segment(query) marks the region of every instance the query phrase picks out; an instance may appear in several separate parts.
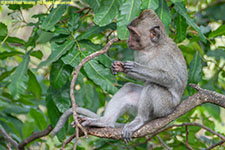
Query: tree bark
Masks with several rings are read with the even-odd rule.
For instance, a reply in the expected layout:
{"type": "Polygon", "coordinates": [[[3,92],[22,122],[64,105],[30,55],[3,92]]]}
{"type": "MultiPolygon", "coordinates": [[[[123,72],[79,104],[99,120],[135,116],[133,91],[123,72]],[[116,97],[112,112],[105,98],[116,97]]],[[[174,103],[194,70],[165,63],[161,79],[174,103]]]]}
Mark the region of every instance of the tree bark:
{"type": "MultiPolygon", "coordinates": [[[[181,116],[185,114],[194,108],[202,104],[207,103],[212,103],[222,107],[225,108],[225,96],[221,94],[217,93],[213,91],[202,89],[194,84],[190,84],[190,86],[191,86],[197,90],[199,91],[181,102],[171,114],[165,117],[156,119],[152,121],[151,121],[145,125],[133,134],[132,138],[142,137],[153,133],[164,127],[181,116]]],[[[104,138],[121,139],[122,128],[86,128],[88,134],[99,137],[104,138]]]]}

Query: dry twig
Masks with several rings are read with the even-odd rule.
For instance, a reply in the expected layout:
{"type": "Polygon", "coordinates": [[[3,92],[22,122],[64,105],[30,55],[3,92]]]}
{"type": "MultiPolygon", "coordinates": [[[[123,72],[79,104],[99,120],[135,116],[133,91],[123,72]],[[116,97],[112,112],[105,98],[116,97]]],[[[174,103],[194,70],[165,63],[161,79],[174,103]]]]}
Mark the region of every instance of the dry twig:
{"type": "Polygon", "coordinates": [[[115,38],[111,40],[105,45],[105,47],[99,51],[96,52],[84,58],[80,63],[76,69],[72,74],[73,76],[70,87],[70,96],[72,104],[73,111],[73,115],[74,121],[76,125],[76,133],[77,133],[76,137],[76,141],[74,146],[74,150],[76,149],[77,143],[79,136],[79,129],[81,129],[83,133],[84,131],[85,136],[87,136],[87,131],[82,127],[78,121],[77,117],[76,104],[74,93],[74,88],[76,80],[77,80],[78,74],[82,66],[87,62],[95,57],[96,57],[107,52],[112,44],[120,40],[117,38],[115,38]]]}
{"type": "Polygon", "coordinates": [[[186,134],[186,138],[185,143],[186,146],[189,150],[193,150],[194,149],[190,146],[188,141],[189,133],[188,125],[185,125],[186,134]]]}

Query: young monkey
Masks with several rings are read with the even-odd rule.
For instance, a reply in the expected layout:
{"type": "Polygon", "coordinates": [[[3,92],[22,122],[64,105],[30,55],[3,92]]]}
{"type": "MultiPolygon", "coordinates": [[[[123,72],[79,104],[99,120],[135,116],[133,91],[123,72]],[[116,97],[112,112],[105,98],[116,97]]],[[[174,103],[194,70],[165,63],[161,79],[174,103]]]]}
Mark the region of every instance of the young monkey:
{"type": "Polygon", "coordinates": [[[156,14],[151,10],[145,10],[127,26],[130,33],[127,43],[130,49],[136,50],[135,59],[134,61],[130,61],[124,62],[116,61],[112,63],[112,71],[115,75],[118,72],[123,72],[133,78],[144,81],[144,85],[143,86],[131,83],[127,83],[112,97],[107,106],[104,114],[105,115],[97,119],[88,119],[81,124],[84,126],[111,127],[116,127],[116,122],[119,117],[126,112],[135,109],[137,112],[135,119],[129,123],[125,124],[122,131],[122,136],[125,142],[129,142],[134,132],[153,119],[166,116],[172,112],[179,103],[187,82],[187,72],[186,63],[181,52],[174,42],[167,36],[165,28],[163,24],[156,14]]]}

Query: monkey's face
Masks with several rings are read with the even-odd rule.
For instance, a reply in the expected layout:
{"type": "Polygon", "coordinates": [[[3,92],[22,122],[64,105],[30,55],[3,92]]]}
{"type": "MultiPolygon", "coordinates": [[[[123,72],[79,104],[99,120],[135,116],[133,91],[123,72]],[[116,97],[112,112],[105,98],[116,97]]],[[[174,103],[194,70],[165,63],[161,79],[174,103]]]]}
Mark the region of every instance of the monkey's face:
{"type": "Polygon", "coordinates": [[[129,38],[127,42],[129,48],[135,50],[142,50],[144,48],[141,42],[141,37],[140,33],[134,28],[129,26],[127,27],[130,33],[129,38]]]}
{"type": "Polygon", "coordinates": [[[129,38],[127,42],[129,48],[135,50],[142,50],[146,48],[147,47],[149,48],[153,46],[157,45],[161,38],[161,34],[160,27],[161,26],[155,25],[154,26],[149,28],[148,26],[141,27],[141,28],[129,26],[127,27],[130,33],[129,38]]]}
{"type": "Polygon", "coordinates": [[[152,46],[156,46],[163,40],[165,32],[165,28],[163,24],[156,14],[151,10],[145,10],[127,26],[128,29],[130,33],[127,43],[130,49],[138,50],[142,50],[146,48],[151,48],[152,46]]]}

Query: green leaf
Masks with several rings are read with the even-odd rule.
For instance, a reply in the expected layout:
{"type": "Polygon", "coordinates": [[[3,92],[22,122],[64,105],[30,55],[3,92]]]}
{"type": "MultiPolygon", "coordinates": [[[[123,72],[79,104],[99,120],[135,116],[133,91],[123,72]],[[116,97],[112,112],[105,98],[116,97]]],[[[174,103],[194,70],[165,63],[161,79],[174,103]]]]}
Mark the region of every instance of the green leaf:
{"type": "Polygon", "coordinates": [[[213,38],[219,36],[225,35],[225,24],[223,25],[222,25],[217,29],[209,34],[209,38],[213,38]]]}
{"type": "MultiPolygon", "coordinates": [[[[25,41],[16,37],[7,37],[6,42],[11,43],[17,43],[23,45],[25,44],[25,41]]],[[[0,41],[3,41],[5,38],[5,36],[0,36],[0,41]]]]}
{"type": "Polygon", "coordinates": [[[30,55],[35,57],[41,60],[43,56],[43,53],[39,50],[37,51],[32,51],[30,55]]]}
{"type": "Polygon", "coordinates": [[[94,18],[94,22],[100,26],[104,26],[112,22],[116,15],[117,17],[119,9],[120,3],[120,1],[118,0],[104,0],[102,1],[101,2],[101,7],[97,10],[96,10],[94,18]]]}
{"type": "Polygon", "coordinates": [[[28,70],[28,74],[29,78],[28,83],[28,90],[31,91],[34,96],[38,99],[40,99],[42,94],[42,90],[40,85],[35,76],[31,70],[28,70]]]}
{"type": "Polygon", "coordinates": [[[91,41],[85,40],[81,40],[83,41],[79,41],[80,49],[83,51],[88,52],[91,53],[89,52],[94,52],[99,50],[103,47],[101,45],[92,43],[91,41]]]}
{"type": "Polygon", "coordinates": [[[81,60],[81,51],[78,50],[74,48],[73,47],[72,52],[70,52],[66,55],[63,57],[62,56],[62,61],[66,64],[70,65],[75,68],[78,66],[81,60]]]}
{"type": "Polygon", "coordinates": [[[76,13],[74,13],[70,15],[70,19],[68,23],[69,30],[72,34],[77,28],[78,30],[79,25],[80,15],[76,13]]]}
{"type": "Polygon", "coordinates": [[[43,22],[41,26],[42,26],[43,29],[47,30],[51,30],[53,29],[55,24],[59,21],[66,10],[67,9],[67,5],[57,5],[59,6],[51,11],[51,12],[43,22]]]}
{"type": "Polygon", "coordinates": [[[107,55],[108,54],[105,54],[101,55],[95,58],[95,59],[99,61],[106,67],[111,67],[111,65],[113,61],[114,60],[107,55]]]}
{"type": "Polygon", "coordinates": [[[10,52],[4,52],[0,53],[0,59],[3,60],[9,57],[13,57],[12,56],[24,54],[25,53],[14,51],[10,52]]]}
{"type": "Polygon", "coordinates": [[[42,31],[41,32],[37,40],[36,41],[36,42],[42,44],[40,43],[44,43],[49,42],[52,37],[53,37],[54,33],[50,32],[42,31]]]}
{"type": "MultiPolygon", "coordinates": [[[[77,48],[72,49],[72,51],[68,53],[68,54],[63,57],[62,58],[63,62],[66,64],[70,65],[75,68],[78,66],[82,59],[84,59],[87,55],[99,50],[99,49],[103,48],[101,46],[97,44],[93,44],[92,42],[85,40],[81,40],[83,41],[79,41],[79,48],[82,50],[75,49],[77,48]]],[[[93,59],[97,59],[104,64],[108,64],[108,60],[110,60],[110,58],[104,55],[100,55],[102,56],[99,56],[93,59]]]]}
{"type": "Polygon", "coordinates": [[[96,87],[86,82],[84,84],[82,79],[82,84],[81,82],[77,83],[82,87],[78,90],[75,90],[75,92],[76,102],[77,102],[79,106],[86,108],[94,112],[96,112],[99,107],[99,98],[98,94],[96,90],[96,87]]]}
{"type": "Polygon", "coordinates": [[[220,122],[222,121],[220,115],[220,107],[216,105],[209,103],[207,103],[203,105],[203,108],[206,108],[203,110],[205,110],[214,118],[220,122]]]}
{"type": "Polygon", "coordinates": [[[35,123],[33,119],[29,117],[28,116],[28,120],[27,118],[26,120],[23,124],[22,128],[23,138],[27,138],[28,137],[34,132],[35,128],[35,123]]]}
{"type": "Polygon", "coordinates": [[[190,69],[188,75],[188,77],[189,83],[196,83],[196,84],[202,80],[202,61],[201,57],[197,51],[196,53],[192,61],[191,60],[190,69]]]}
{"type": "Polygon", "coordinates": [[[6,36],[8,34],[8,30],[6,25],[4,23],[0,22],[0,36],[6,36]]]}
{"type": "MultiPolygon", "coordinates": [[[[48,117],[50,121],[53,126],[53,128],[56,124],[58,120],[62,113],[59,112],[58,108],[57,108],[55,103],[52,98],[51,95],[48,95],[46,99],[46,104],[48,112],[48,117]]],[[[58,138],[60,139],[65,137],[66,133],[66,126],[64,125],[63,127],[57,135],[58,138]]],[[[50,91],[49,89],[49,91],[48,94],[50,91]]]]}
{"type": "Polygon", "coordinates": [[[207,55],[213,57],[218,60],[222,58],[224,58],[225,60],[225,50],[219,49],[217,50],[211,50],[207,52],[207,55]]]}
{"type": "Polygon", "coordinates": [[[67,84],[65,84],[62,88],[58,89],[51,88],[52,98],[56,105],[56,106],[61,113],[65,112],[67,110],[71,107],[70,92],[70,84],[68,81],[67,84]]]}
{"type": "Polygon", "coordinates": [[[141,5],[141,9],[149,9],[156,10],[159,6],[159,1],[157,0],[143,0],[141,5]]]}
{"type": "Polygon", "coordinates": [[[13,68],[12,70],[4,72],[0,74],[0,82],[9,76],[10,76],[12,72],[14,72],[16,68],[13,68]]]}
{"type": "Polygon", "coordinates": [[[44,114],[37,109],[31,108],[30,111],[30,113],[29,113],[35,121],[35,124],[38,126],[39,130],[44,130],[47,126],[47,124],[44,114]]]}
{"type": "Polygon", "coordinates": [[[18,4],[10,4],[8,8],[12,10],[20,10],[20,5],[18,4]]]}
{"type": "Polygon", "coordinates": [[[15,118],[14,118],[9,115],[7,115],[3,118],[1,115],[0,122],[0,127],[5,124],[6,124],[10,131],[11,133],[11,131],[19,137],[21,136],[19,135],[21,135],[19,131],[20,131],[21,123],[20,121],[15,118]]]}
{"type": "Polygon", "coordinates": [[[84,0],[84,2],[86,2],[90,7],[93,11],[95,14],[97,12],[101,5],[102,0],[84,0]]]}
{"type": "Polygon", "coordinates": [[[177,16],[175,18],[176,34],[176,40],[177,42],[181,42],[186,38],[186,34],[187,28],[188,26],[184,17],[179,14],[177,14],[177,16]]]}
{"type": "Polygon", "coordinates": [[[64,54],[73,47],[74,43],[75,44],[73,40],[69,40],[71,41],[68,41],[61,45],[57,45],[56,43],[52,43],[52,48],[53,50],[49,57],[43,62],[42,62],[38,65],[38,69],[44,66],[48,65],[53,62],[57,60],[64,54]]]}
{"type": "Polygon", "coordinates": [[[50,82],[52,86],[56,89],[60,88],[65,85],[65,84],[68,80],[71,74],[72,70],[72,68],[70,66],[66,65],[61,61],[56,61],[58,62],[53,63],[50,73],[50,82]]]}
{"type": "Polygon", "coordinates": [[[117,31],[119,39],[124,40],[128,39],[128,37],[129,33],[127,27],[126,29],[126,25],[128,25],[131,21],[133,19],[137,16],[139,15],[140,11],[140,9],[141,1],[137,0],[128,0],[124,2],[123,2],[121,6],[120,7],[120,13],[118,17],[117,24],[117,31]]]}
{"type": "Polygon", "coordinates": [[[194,21],[188,16],[187,11],[183,2],[176,2],[174,7],[176,11],[186,19],[187,23],[193,27],[199,34],[202,41],[206,42],[206,38],[203,33],[202,33],[200,29],[194,21]]]}
{"type": "Polygon", "coordinates": [[[156,11],[157,14],[163,23],[166,29],[168,35],[169,31],[169,25],[171,22],[171,18],[169,9],[165,0],[159,0],[159,7],[156,11]]]}
{"type": "Polygon", "coordinates": [[[86,31],[88,32],[84,32],[77,37],[77,40],[81,40],[90,38],[96,36],[96,34],[98,34],[106,30],[107,29],[112,28],[110,29],[115,30],[116,28],[116,24],[114,23],[112,23],[108,25],[103,27],[100,27],[96,25],[97,26],[92,26],[91,28],[86,31]]]}
{"type": "Polygon", "coordinates": [[[25,108],[18,105],[11,103],[13,104],[8,105],[4,108],[3,112],[8,113],[8,112],[16,114],[25,114],[29,112],[29,108],[25,108]]]}
{"type": "Polygon", "coordinates": [[[56,26],[55,29],[54,33],[58,34],[69,35],[70,33],[68,29],[66,28],[64,28],[56,26]]]}
{"type": "MultiPolygon", "coordinates": [[[[48,117],[50,121],[50,123],[54,126],[55,126],[58,120],[61,115],[61,114],[55,104],[55,103],[52,98],[51,95],[48,95],[46,98],[46,105],[48,112],[48,117]]],[[[51,90],[48,90],[48,94],[50,91],[51,90]]]]}
{"type": "Polygon", "coordinates": [[[108,92],[114,94],[117,90],[117,89],[114,85],[115,81],[111,80],[113,79],[113,77],[110,70],[111,69],[105,68],[95,60],[91,60],[84,65],[84,69],[90,79],[93,80],[94,83],[98,85],[103,89],[108,92]]]}
{"type": "Polygon", "coordinates": [[[16,69],[13,75],[10,77],[11,81],[11,82],[8,87],[9,92],[12,94],[15,99],[18,99],[20,94],[23,94],[25,91],[27,86],[26,83],[28,80],[28,78],[26,74],[27,73],[28,65],[30,61],[30,57],[29,54],[31,52],[26,53],[23,59],[23,60],[16,69]]]}

